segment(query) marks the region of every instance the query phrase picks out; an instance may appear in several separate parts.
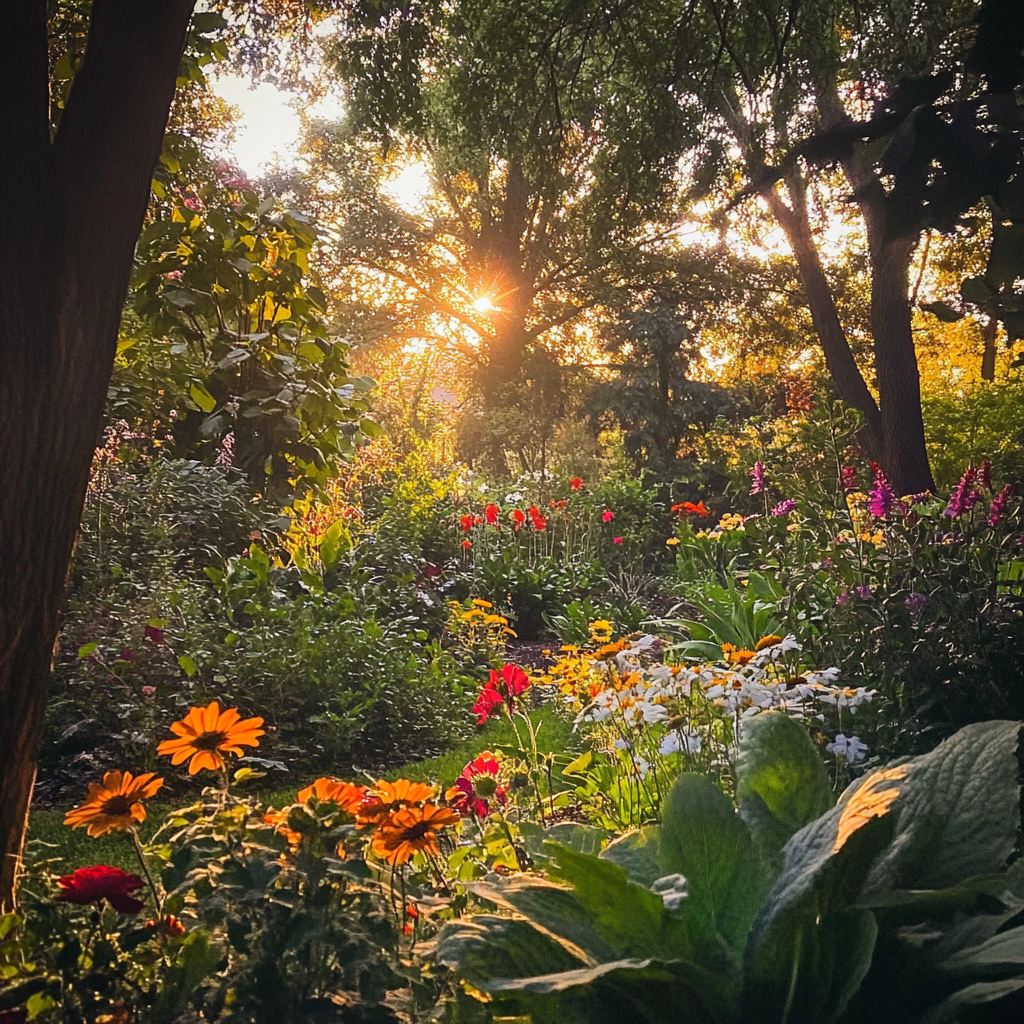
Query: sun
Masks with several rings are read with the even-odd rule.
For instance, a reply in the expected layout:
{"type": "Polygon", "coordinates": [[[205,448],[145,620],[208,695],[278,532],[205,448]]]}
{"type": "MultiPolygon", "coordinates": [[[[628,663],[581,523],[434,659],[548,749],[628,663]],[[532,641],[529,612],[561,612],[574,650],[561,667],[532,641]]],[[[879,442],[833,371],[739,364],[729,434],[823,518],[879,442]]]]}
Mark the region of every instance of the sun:
{"type": "Polygon", "coordinates": [[[481,295],[472,302],[473,308],[479,312],[484,313],[490,312],[496,308],[493,303],[490,297],[486,295],[481,295]]]}

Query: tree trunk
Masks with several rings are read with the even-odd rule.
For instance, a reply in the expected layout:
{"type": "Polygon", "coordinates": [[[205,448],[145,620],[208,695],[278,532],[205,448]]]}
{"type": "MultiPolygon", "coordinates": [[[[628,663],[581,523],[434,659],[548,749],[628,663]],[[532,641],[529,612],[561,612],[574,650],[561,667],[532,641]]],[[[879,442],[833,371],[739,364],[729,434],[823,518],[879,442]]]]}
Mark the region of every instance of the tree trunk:
{"type": "Polygon", "coordinates": [[[991,314],[982,329],[983,349],[981,368],[981,379],[988,382],[995,381],[995,373],[997,350],[996,343],[997,339],[998,319],[991,314]]]}
{"type": "Polygon", "coordinates": [[[0,561],[0,792],[0,906],[12,907],[45,712],[49,672],[64,604],[65,582],[85,496],[93,451],[100,432],[122,307],[126,296],[137,238],[145,215],[153,169],[158,159],[194,0],[98,0],[94,1],[85,62],[75,80],[57,135],[50,142],[46,0],[12,0],[5,10],[0,117],[4,158],[2,202],[4,228],[0,258],[0,289],[6,326],[0,337],[0,437],[0,561]]]}
{"type": "Polygon", "coordinates": [[[808,219],[804,184],[797,171],[790,173],[786,183],[792,199],[792,207],[788,207],[774,188],[765,193],[765,197],[776,220],[783,229],[794,255],[807,299],[813,325],[819,340],[828,370],[840,399],[862,412],[865,418],[863,440],[870,454],[881,460],[882,455],[882,420],[881,413],[855,360],[839,316],[832,291],[824,272],[808,219]]]}
{"type": "Polygon", "coordinates": [[[871,320],[881,417],[882,447],[882,463],[897,494],[906,495],[936,490],[928,460],[922,412],[920,378],[912,332],[909,293],[909,266],[916,239],[903,237],[883,242],[872,248],[872,267],[871,320]]]}

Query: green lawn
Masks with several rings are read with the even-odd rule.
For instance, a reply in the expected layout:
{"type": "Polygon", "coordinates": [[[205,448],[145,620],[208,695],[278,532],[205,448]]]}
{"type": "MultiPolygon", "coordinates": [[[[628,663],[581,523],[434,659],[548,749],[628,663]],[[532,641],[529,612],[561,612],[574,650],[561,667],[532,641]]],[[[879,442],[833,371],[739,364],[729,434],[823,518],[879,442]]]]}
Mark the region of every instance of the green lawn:
{"type": "MultiPolygon", "coordinates": [[[[96,864],[105,864],[135,871],[137,863],[131,842],[125,834],[113,833],[90,839],[84,829],[71,829],[62,824],[67,808],[33,811],[30,818],[29,838],[31,855],[43,859],[60,859],[53,867],[63,873],[69,873],[78,867],[96,864]]],[[[516,744],[515,735],[506,717],[490,721],[464,744],[436,758],[407,764],[385,773],[387,779],[405,778],[439,783],[443,788],[451,785],[466,763],[482,751],[499,745],[516,744]]],[[[532,711],[539,749],[545,753],[559,753],[571,747],[573,739],[571,722],[546,707],[532,711]]],[[[282,775],[275,773],[263,781],[272,784],[260,791],[261,798],[269,805],[282,806],[292,801],[298,789],[313,779],[302,777],[286,787],[280,785],[282,775]]],[[[144,842],[153,834],[165,814],[174,809],[172,802],[152,801],[147,804],[149,817],[140,826],[140,835],[144,842]]]]}

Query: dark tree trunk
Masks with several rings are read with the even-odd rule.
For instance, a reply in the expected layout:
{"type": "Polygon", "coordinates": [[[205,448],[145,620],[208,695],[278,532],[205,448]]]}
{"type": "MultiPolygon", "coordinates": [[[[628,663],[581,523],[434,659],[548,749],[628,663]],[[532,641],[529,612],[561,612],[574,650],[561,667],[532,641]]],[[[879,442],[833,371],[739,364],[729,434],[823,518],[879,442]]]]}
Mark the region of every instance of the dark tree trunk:
{"type": "Polygon", "coordinates": [[[988,382],[995,381],[995,374],[997,350],[996,343],[997,339],[998,321],[995,316],[990,315],[982,329],[983,347],[981,370],[981,379],[988,382]]]}
{"type": "Polygon", "coordinates": [[[875,247],[872,256],[871,320],[881,417],[882,463],[897,494],[906,495],[936,490],[926,450],[921,398],[920,379],[912,331],[909,292],[909,266],[916,239],[904,238],[883,242],[875,247]]]}
{"type": "Polygon", "coordinates": [[[46,0],[11,0],[5,8],[0,112],[3,168],[0,288],[5,326],[0,336],[0,565],[0,787],[0,906],[12,906],[45,710],[49,672],[64,604],[65,582],[84,500],[93,452],[101,427],[122,306],[126,296],[135,246],[145,214],[153,169],[158,159],[194,0],[95,0],[85,60],[52,144],[49,125],[46,0]]]}

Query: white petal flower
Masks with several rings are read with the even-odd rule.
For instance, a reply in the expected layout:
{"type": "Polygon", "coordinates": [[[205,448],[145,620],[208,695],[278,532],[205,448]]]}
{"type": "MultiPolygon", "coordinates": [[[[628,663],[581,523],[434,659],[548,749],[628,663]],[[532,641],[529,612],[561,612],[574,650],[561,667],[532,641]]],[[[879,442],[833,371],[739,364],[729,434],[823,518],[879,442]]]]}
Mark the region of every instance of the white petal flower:
{"type": "Polygon", "coordinates": [[[682,730],[672,730],[663,738],[659,747],[659,753],[664,756],[684,751],[690,754],[695,754],[701,750],[701,739],[699,735],[682,730]]]}
{"type": "Polygon", "coordinates": [[[868,746],[862,742],[858,736],[847,737],[844,733],[839,733],[833,742],[828,744],[826,749],[830,752],[842,757],[852,764],[864,759],[868,746]]]}

